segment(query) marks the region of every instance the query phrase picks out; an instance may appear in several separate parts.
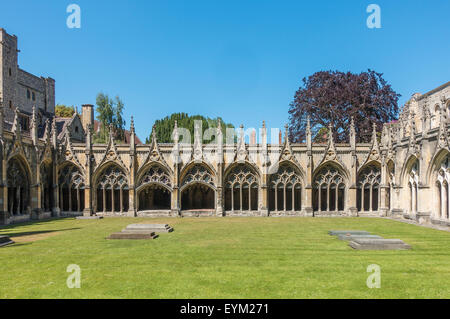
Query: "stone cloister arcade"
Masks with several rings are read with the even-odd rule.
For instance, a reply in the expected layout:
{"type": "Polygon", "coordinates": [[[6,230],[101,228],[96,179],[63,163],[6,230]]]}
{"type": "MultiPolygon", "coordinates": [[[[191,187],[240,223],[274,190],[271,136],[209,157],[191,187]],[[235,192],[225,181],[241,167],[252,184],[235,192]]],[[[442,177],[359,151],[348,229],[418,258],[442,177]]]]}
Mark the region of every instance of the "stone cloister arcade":
{"type": "Polygon", "coordinates": [[[351,216],[388,216],[411,219],[422,222],[450,225],[450,156],[448,103],[441,101],[437,114],[417,115],[410,104],[405,107],[399,121],[383,125],[381,133],[374,128],[370,143],[356,143],[354,123],[349,126],[350,140],[337,145],[330,134],[325,144],[312,143],[311,129],[307,126],[305,143],[293,144],[285,136],[281,144],[267,144],[267,129],[263,123],[258,140],[250,138],[250,143],[246,143],[243,127],[239,130],[236,144],[224,144],[221,130],[217,129],[217,143],[203,144],[196,133],[193,145],[178,142],[178,129],[175,123],[173,143],[158,143],[154,133],[150,145],[136,145],[134,124],[131,120],[130,144],[117,144],[111,130],[107,144],[92,144],[92,122],[79,119],[84,131],[84,142],[73,140],[68,129],[59,132],[55,120],[47,123],[39,134],[33,112],[30,131],[21,131],[17,110],[13,125],[6,125],[0,117],[2,181],[0,188],[0,224],[59,216],[88,215],[127,216],[351,216]]]}

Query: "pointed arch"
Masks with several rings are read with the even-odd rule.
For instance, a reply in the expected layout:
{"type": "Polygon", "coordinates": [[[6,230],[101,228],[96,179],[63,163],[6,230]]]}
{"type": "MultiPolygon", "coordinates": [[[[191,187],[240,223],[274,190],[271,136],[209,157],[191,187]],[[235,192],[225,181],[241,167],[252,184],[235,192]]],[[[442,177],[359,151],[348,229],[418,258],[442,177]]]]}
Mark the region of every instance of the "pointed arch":
{"type": "Polygon", "coordinates": [[[346,169],[344,165],[337,161],[326,161],[322,163],[319,166],[314,169],[313,176],[313,180],[320,171],[325,167],[333,167],[339,171],[345,179],[346,180],[346,184],[350,179],[350,172],[346,169]]]}
{"type": "Polygon", "coordinates": [[[75,213],[81,213],[84,208],[84,201],[86,181],[84,174],[80,170],[79,166],[71,162],[66,161],[60,168],[58,171],[59,207],[61,212],[65,212],[70,214],[75,213]]]}
{"type": "Polygon", "coordinates": [[[426,181],[428,185],[431,185],[432,183],[433,174],[438,170],[439,170],[441,163],[447,158],[450,153],[447,149],[443,148],[436,152],[432,159],[431,160],[428,166],[426,174],[426,181]]]}
{"type": "Polygon", "coordinates": [[[260,171],[248,162],[240,163],[236,162],[229,166],[225,172],[224,177],[225,201],[225,210],[232,211],[255,211],[259,209],[260,176],[260,171]]]}
{"type": "Polygon", "coordinates": [[[180,187],[183,187],[185,183],[183,181],[187,182],[186,179],[187,175],[192,173],[195,168],[202,170],[204,169],[208,173],[211,178],[211,180],[209,180],[205,183],[212,185],[215,189],[217,184],[217,177],[216,170],[208,163],[204,161],[191,161],[185,165],[182,169],[180,173],[179,179],[181,182],[180,187]],[[212,184],[211,183],[212,180],[212,184]]]}
{"type": "Polygon", "coordinates": [[[31,170],[29,168],[28,164],[20,154],[18,154],[10,158],[7,162],[7,174],[6,178],[8,197],[8,211],[10,216],[26,214],[30,212],[31,196],[30,191],[30,187],[32,180],[31,170]]]}
{"type": "Polygon", "coordinates": [[[121,214],[128,211],[129,203],[129,184],[128,175],[120,164],[113,162],[108,162],[98,170],[93,179],[93,184],[96,189],[94,203],[96,204],[94,208],[97,212],[109,213],[116,214],[116,213],[121,214]]]}
{"type": "Polygon", "coordinates": [[[173,188],[173,181],[171,173],[167,167],[159,162],[150,162],[143,167],[139,172],[136,180],[138,181],[137,185],[139,185],[136,189],[137,205],[138,211],[163,210],[169,210],[171,206],[171,199],[173,188]]]}
{"type": "Polygon", "coordinates": [[[180,176],[181,185],[180,183],[181,208],[183,210],[215,210],[216,182],[216,177],[215,172],[206,162],[197,162],[193,161],[185,166],[180,176]]]}
{"type": "Polygon", "coordinates": [[[304,187],[304,176],[299,167],[290,161],[282,161],[279,165],[279,167],[276,173],[270,175],[269,180],[269,211],[301,211],[302,207],[301,198],[302,200],[302,191],[304,187]]]}
{"type": "Polygon", "coordinates": [[[358,172],[357,179],[357,207],[358,211],[363,212],[371,212],[378,211],[380,204],[380,196],[381,174],[381,164],[376,161],[371,161],[363,166],[358,172]]]}
{"type": "Polygon", "coordinates": [[[401,185],[404,185],[405,181],[405,177],[411,170],[411,169],[416,162],[419,163],[419,159],[413,154],[411,154],[405,162],[405,163],[402,168],[402,170],[400,176],[400,181],[401,185]]]}
{"type": "Polygon", "coordinates": [[[329,162],[324,165],[320,165],[315,171],[313,175],[313,210],[317,212],[336,212],[345,210],[345,203],[348,181],[348,177],[345,176],[342,166],[338,165],[334,162],[329,162]]]}

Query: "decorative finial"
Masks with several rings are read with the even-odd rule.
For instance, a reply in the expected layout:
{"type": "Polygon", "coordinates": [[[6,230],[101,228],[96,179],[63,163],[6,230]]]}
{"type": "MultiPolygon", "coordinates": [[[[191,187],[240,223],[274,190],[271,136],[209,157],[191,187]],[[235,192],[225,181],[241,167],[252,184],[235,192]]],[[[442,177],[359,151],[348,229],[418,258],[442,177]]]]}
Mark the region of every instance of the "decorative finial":
{"type": "Polygon", "coordinates": [[[134,119],[132,115],[131,117],[130,126],[130,132],[134,133],[135,131],[134,123],[134,119]]]}

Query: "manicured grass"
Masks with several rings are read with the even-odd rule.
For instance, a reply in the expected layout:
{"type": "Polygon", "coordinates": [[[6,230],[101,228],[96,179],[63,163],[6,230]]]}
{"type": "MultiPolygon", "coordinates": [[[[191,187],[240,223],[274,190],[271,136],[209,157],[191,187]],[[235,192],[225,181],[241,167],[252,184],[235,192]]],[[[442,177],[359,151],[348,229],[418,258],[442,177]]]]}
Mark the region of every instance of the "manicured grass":
{"type": "Polygon", "coordinates": [[[217,218],[151,219],[108,218],[101,220],[62,219],[0,228],[0,235],[9,234],[17,243],[0,249],[0,298],[450,298],[450,233],[389,220],[370,218],[217,218]],[[413,247],[411,251],[355,251],[344,242],[326,234],[330,229],[345,229],[366,230],[387,238],[400,238],[413,247]],[[129,223],[168,223],[176,229],[173,233],[163,234],[155,240],[105,240],[110,233],[119,231],[129,223]],[[370,289],[366,287],[367,267],[370,263],[381,266],[381,289],[370,289]],[[66,285],[68,274],[65,269],[70,263],[81,266],[81,289],[69,289],[66,285]]]}

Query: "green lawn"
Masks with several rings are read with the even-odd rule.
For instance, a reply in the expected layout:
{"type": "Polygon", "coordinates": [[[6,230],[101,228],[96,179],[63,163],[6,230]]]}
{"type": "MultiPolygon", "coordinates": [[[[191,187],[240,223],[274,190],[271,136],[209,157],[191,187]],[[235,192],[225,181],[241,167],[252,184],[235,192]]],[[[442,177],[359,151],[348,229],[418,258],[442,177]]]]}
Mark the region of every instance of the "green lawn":
{"type": "Polygon", "coordinates": [[[0,235],[9,234],[17,243],[0,249],[0,298],[450,298],[450,233],[389,220],[370,218],[197,218],[157,219],[108,218],[101,220],[85,220],[63,219],[12,226],[0,229],[0,235]],[[366,230],[387,238],[400,238],[413,247],[411,251],[355,251],[344,242],[326,234],[331,229],[351,229],[366,230]],[[141,222],[154,223],[168,223],[176,229],[173,233],[163,234],[155,240],[105,240],[110,233],[119,231],[128,224],[141,222]],[[66,283],[68,275],[66,268],[70,263],[81,266],[81,289],[68,289],[66,283]],[[371,264],[381,265],[381,289],[368,289],[366,267],[371,264]]]}

